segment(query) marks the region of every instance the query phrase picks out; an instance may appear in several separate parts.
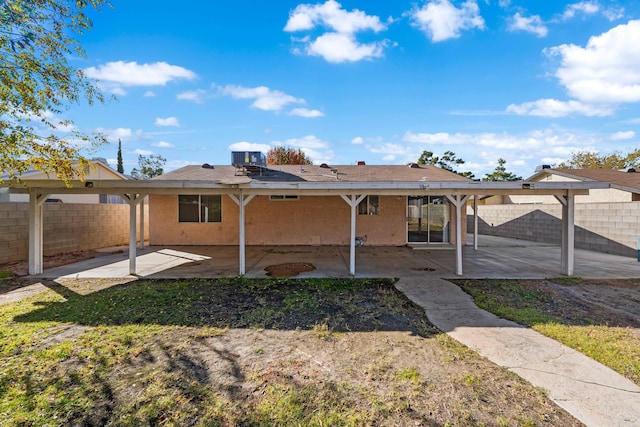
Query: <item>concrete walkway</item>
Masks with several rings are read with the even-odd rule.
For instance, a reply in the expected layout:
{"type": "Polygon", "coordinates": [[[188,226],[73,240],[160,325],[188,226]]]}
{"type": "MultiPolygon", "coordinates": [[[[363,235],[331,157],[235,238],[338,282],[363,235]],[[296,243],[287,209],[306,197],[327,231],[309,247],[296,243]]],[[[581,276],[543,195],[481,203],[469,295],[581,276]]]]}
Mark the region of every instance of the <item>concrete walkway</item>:
{"type": "MultiPolygon", "coordinates": [[[[532,330],[499,318],[477,307],[459,287],[441,278],[455,277],[455,252],[446,246],[441,248],[430,247],[413,250],[409,248],[358,248],[356,265],[358,277],[400,277],[397,287],[416,303],[423,307],[430,321],[443,331],[500,366],[506,367],[534,385],[547,390],[551,399],[588,426],[640,426],[640,387],[610,369],[575,351],[532,330]]],[[[139,253],[137,260],[139,268],[137,277],[128,276],[128,254],[124,252],[44,271],[40,278],[118,278],[134,280],[138,277],[173,278],[235,276],[238,271],[238,247],[147,247],[139,253]]],[[[464,248],[464,278],[545,278],[561,276],[560,248],[555,245],[484,236],[480,236],[480,247],[477,251],[469,246],[464,248]]],[[[318,269],[304,274],[298,277],[348,277],[348,247],[247,247],[247,277],[265,277],[264,268],[269,265],[292,262],[312,262],[318,269]]],[[[587,278],[640,278],[640,264],[633,258],[576,250],[575,276],[587,278]]]]}
{"type": "Polygon", "coordinates": [[[395,285],[414,302],[423,307],[430,321],[453,338],[497,364],[510,370],[537,387],[543,388],[554,402],[588,426],[640,426],[640,387],[617,373],[586,356],[532,330],[500,318],[477,307],[471,297],[451,282],[431,276],[411,277],[405,276],[395,285]]]}

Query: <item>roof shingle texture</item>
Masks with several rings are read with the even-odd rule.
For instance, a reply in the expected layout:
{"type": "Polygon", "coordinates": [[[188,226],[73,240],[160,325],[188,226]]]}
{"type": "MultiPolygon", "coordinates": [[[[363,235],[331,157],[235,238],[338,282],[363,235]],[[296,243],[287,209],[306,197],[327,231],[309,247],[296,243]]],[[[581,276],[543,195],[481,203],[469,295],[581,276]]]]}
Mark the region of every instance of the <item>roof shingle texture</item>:
{"type": "Polygon", "coordinates": [[[222,184],[231,184],[248,183],[252,180],[268,182],[459,182],[470,181],[466,178],[431,165],[420,165],[416,167],[397,165],[340,165],[327,168],[315,165],[278,165],[270,166],[261,172],[252,172],[244,174],[233,166],[226,165],[209,168],[204,168],[199,165],[189,165],[157,177],[153,180],[192,180],[215,181],[222,184]]]}
{"type": "Polygon", "coordinates": [[[590,180],[604,182],[609,182],[615,186],[626,187],[632,189],[640,190],[640,172],[633,172],[621,171],[613,169],[552,169],[559,173],[568,177],[574,177],[581,180],[590,180]]]}

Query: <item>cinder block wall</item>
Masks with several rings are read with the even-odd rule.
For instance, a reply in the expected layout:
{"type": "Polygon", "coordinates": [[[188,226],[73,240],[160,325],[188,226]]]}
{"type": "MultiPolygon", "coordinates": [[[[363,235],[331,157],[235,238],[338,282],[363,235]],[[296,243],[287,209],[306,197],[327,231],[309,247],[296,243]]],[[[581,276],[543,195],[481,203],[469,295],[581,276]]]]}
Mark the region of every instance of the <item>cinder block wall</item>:
{"type": "MultiPolygon", "coordinates": [[[[618,202],[614,203],[601,203],[575,204],[575,248],[635,257],[637,253],[637,239],[640,235],[640,202],[618,202]]],[[[478,205],[479,233],[483,234],[561,244],[561,226],[562,210],[560,204],[537,204],[533,205],[478,205]]],[[[473,232],[473,210],[469,207],[467,220],[469,232],[473,232]]]]}
{"type": "MultiPolygon", "coordinates": [[[[47,256],[78,251],[90,250],[119,245],[128,244],[129,240],[129,206],[117,204],[82,204],[60,203],[44,203],[44,224],[43,237],[44,255],[47,256]]],[[[1,202],[0,207],[0,264],[28,259],[28,240],[29,208],[28,203],[11,202],[1,202]]],[[[148,237],[148,204],[145,208],[145,237],[148,237]]],[[[137,232],[139,236],[139,218],[137,218],[137,232]]]]}

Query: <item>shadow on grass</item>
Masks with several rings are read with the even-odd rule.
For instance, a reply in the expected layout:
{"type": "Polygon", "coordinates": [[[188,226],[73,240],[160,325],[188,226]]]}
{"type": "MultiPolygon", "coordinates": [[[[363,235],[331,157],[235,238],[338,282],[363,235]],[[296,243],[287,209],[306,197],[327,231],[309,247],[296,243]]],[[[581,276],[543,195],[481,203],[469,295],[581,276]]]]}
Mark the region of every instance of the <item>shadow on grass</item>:
{"type": "Polygon", "coordinates": [[[144,324],[226,328],[259,328],[284,330],[311,329],[320,325],[337,332],[406,331],[422,336],[430,336],[440,332],[427,322],[422,309],[411,302],[394,287],[392,279],[260,279],[223,278],[219,279],[175,280],[141,280],[111,287],[88,295],[79,295],[67,287],[52,281],[42,281],[43,284],[63,297],[65,301],[40,303],[42,307],[14,318],[18,322],[57,321],[89,326],[144,324]]]}

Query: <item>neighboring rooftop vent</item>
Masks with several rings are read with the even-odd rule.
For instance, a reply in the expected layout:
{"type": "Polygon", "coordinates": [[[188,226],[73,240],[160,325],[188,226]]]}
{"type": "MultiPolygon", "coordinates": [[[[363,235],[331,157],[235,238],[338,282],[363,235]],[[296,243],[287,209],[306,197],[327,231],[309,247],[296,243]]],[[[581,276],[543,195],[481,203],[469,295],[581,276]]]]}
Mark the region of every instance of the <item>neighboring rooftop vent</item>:
{"type": "Polygon", "coordinates": [[[327,168],[328,170],[329,166],[329,165],[325,163],[322,163],[319,167],[323,168],[327,168]]]}
{"type": "Polygon", "coordinates": [[[207,163],[204,163],[201,167],[205,169],[214,169],[214,166],[207,163]]]}
{"type": "Polygon", "coordinates": [[[407,166],[409,166],[409,168],[420,168],[420,165],[417,163],[411,163],[407,166]]]}
{"type": "Polygon", "coordinates": [[[358,161],[357,164],[358,166],[362,166],[366,165],[366,162],[364,161],[358,161]]]}
{"type": "Polygon", "coordinates": [[[232,154],[232,166],[266,166],[266,159],[264,154],[260,152],[243,152],[234,151],[232,154]]]}
{"type": "Polygon", "coordinates": [[[636,171],[636,169],[634,168],[630,168],[626,171],[629,173],[635,173],[636,171]]]}
{"type": "Polygon", "coordinates": [[[543,164],[544,165],[540,165],[536,166],[535,171],[535,172],[539,172],[545,169],[551,169],[551,165],[543,164]]]}

